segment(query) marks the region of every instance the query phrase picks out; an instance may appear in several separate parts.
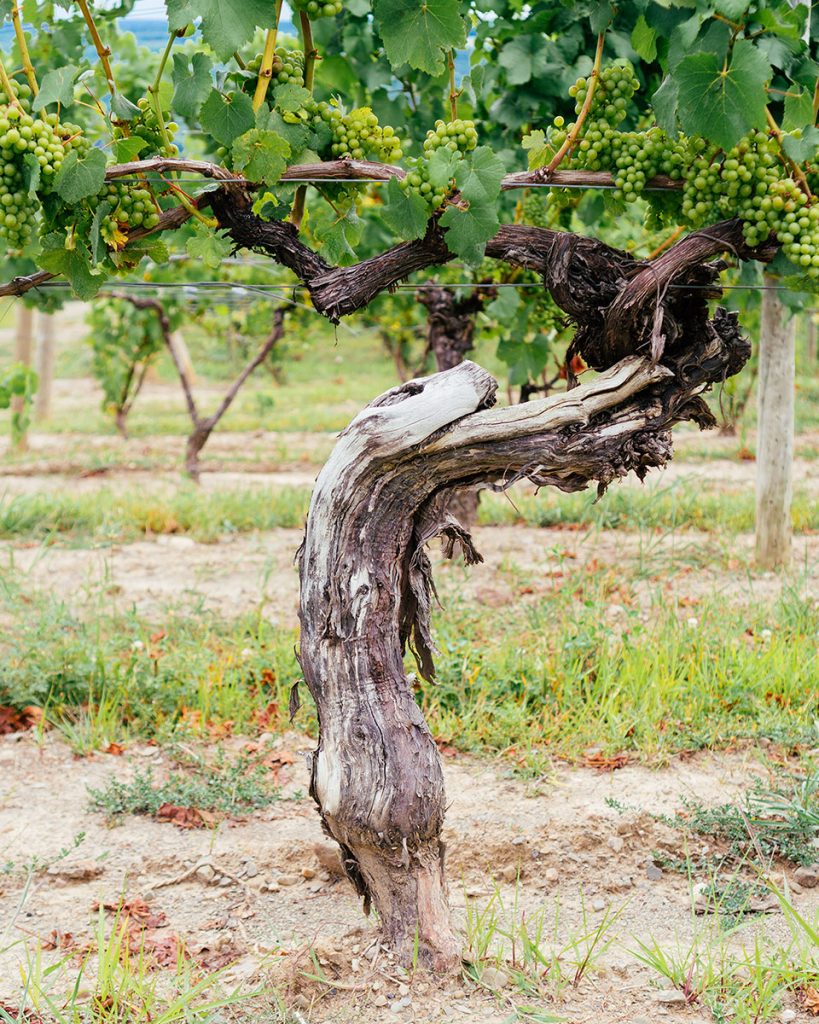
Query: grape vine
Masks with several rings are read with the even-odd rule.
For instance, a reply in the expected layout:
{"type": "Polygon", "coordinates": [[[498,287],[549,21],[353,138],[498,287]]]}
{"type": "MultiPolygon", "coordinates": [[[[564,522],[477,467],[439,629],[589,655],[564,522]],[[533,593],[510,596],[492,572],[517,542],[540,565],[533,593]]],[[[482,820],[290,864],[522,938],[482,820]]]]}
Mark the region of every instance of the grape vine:
{"type": "MultiPolygon", "coordinates": [[[[629,114],[629,104],[640,86],[631,63],[621,60],[602,68],[586,119],[563,167],[611,172],[614,184],[613,199],[628,203],[646,198],[657,221],[697,228],[736,216],[743,221],[743,235],[749,246],[759,246],[773,233],[781,245],[783,253],[808,280],[819,283],[819,203],[806,186],[817,186],[814,164],[800,182],[787,156],[788,140],[798,144],[803,132],[749,131],[732,147],[724,149],[701,136],[678,133],[672,136],[657,126],[626,130],[619,127],[629,114]],[[680,191],[646,191],[647,181],[661,174],[680,184],[680,191]]],[[[558,115],[546,133],[530,137],[530,166],[535,169],[545,166],[575,128],[558,115]]],[[[589,89],[588,79],[580,78],[569,90],[579,114],[589,89]]],[[[570,200],[564,189],[551,191],[550,201],[558,205],[570,200]]]]}

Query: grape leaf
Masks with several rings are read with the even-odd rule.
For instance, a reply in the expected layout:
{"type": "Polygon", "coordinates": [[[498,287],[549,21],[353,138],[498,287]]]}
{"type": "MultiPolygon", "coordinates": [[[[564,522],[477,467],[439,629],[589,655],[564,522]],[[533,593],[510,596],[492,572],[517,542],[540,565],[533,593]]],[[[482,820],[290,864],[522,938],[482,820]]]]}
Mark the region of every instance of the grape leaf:
{"type": "Polygon", "coordinates": [[[67,107],[73,102],[75,81],[80,69],[74,65],[68,65],[50,70],[41,80],[39,93],[32,101],[32,110],[37,111],[50,104],[57,103],[67,107]]]}
{"type": "Polygon", "coordinates": [[[812,126],[802,130],[800,138],[790,135],[784,135],[782,141],[782,147],[786,154],[796,163],[801,163],[815,157],[819,148],[819,128],[812,126]]]}
{"type": "Polygon", "coordinates": [[[273,94],[275,106],[281,111],[290,112],[294,112],[298,111],[305,106],[306,102],[310,99],[310,92],[306,89],[293,83],[285,83],[275,89],[273,94]]]}
{"type": "Polygon", "coordinates": [[[123,95],[118,91],[113,94],[111,101],[111,113],[118,121],[130,121],[140,115],[140,109],[123,95]]]}
{"type": "Polygon", "coordinates": [[[481,146],[474,150],[466,160],[462,160],[456,167],[456,180],[462,196],[469,201],[470,205],[477,203],[490,203],[494,206],[500,191],[500,187],[505,171],[504,164],[488,146],[481,146]]]}
{"type": "Polygon", "coordinates": [[[503,46],[498,58],[500,65],[506,69],[508,82],[512,85],[524,84],[532,79],[561,73],[564,69],[561,64],[550,60],[549,41],[540,36],[532,35],[521,35],[512,39],[503,46]]]}
{"type": "Polygon", "coordinates": [[[466,44],[466,23],[461,15],[459,0],[376,0],[374,11],[390,64],[394,67],[409,64],[412,68],[436,75],[441,73],[445,66],[445,52],[451,49],[460,49],[466,44]]]}
{"type": "Polygon", "coordinates": [[[140,152],[147,144],[146,140],[138,136],[132,136],[114,141],[114,152],[116,163],[126,163],[135,159],[140,152]]]}
{"type": "Polygon", "coordinates": [[[235,167],[242,172],[252,181],[271,185],[278,181],[287,166],[287,159],[291,152],[289,143],[283,138],[272,131],[253,128],[235,140],[232,151],[235,167]]]}
{"type": "Polygon", "coordinates": [[[212,269],[218,269],[224,259],[231,255],[233,248],[233,242],[221,233],[209,231],[198,232],[187,240],[186,251],[192,258],[201,260],[204,264],[212,269]]]}
{"type": "Polygon", "coordinates": [[[408,241],[420,238],[425,234],[429,215],[427,205],[419,194],[413,191],[404,191],[399,185],[397,179],[391,177],[386,188],[386,200],[382,208],[382,218],[390,229],[399,237],[408,241]]]}
{"type": "Polygon", "coordinates": [[[282,221],[288,216],[291,210],[291,204],[280,200],[274,193],[267,191],[253,203],[253,213],[267,221],[282,221]]]}
{"type": "Polygon", "coordinates": [[[658,126],[668,133],[674,135],[677,129],[678,88],[676,79],[669,75],[663,81],[652,97],[652,104],[658,126]]]}
{"type": "Polygon", "coordinates": [[[546,165],[554,152],[553,147],[547,143],[545,133],[540,129],[535,129],[530,133],[523,136],[522,143],[523,150],[528,151],[528,170],[538,169],[546,165]]]}
{"type": "Polygon", "coordinates": [[[427,165],[430,182],[435,189],[447,186],[451,180],[455,176],[456,168],[462,159],[459,153],[442,146],[435,150],[427,165]]]}
{"type": "Polygon", "coordinates": [[[23,176],[24,182],[29,198],[36,199],[36,193],[41,181],[41,166],[36,156],[32,152],[27,152],[23,158],[23,176]]]}
{"type": "Polygon", "coordinates": [[[179,30],[195,20],[201,18],[200,26],[203,38],[213,49],[219,59],[226,59],[253,36],[256,28],[272,28],[276,20],[276,5],[268,0],[192,0],[166,0],[169,28],[173,31],[179,30]]]}
{"type": "Polygon", "coordinates": [[[173,54],[173,67],[172,76],[174,84],[174,90],[172,102],[173,109],[186,119],[196,118],[203,103],[207,97],[212,84],[211,77],[212,61],[204,52],[194,52],[191,57],[178,53],[173,54]]]}
{"type": "Polygon", "coordinates": [[[200,109],[200,121],[203,129],[224,146],[230,146],[234,140],[255,126],[255,118],[251,98],[244,93],[234,92],[225,96],[218,90],[212,89],[208,98],[200,109]]]}
{"type": "Polygon", "coordinates": [[[446,242],[449,249],[471,266],[477,266],[483,259],[486,243],[498,230],[499,222],[494,207],[477,204],[464,211],[452,205],[447,208],[440,221],[441,225],[447,229],[446,242]]]}
{"type": "Polygon", "coordinates": [[[322,253],[330,263],[337,265],[349,264],[356,258],[355,247],[360,241],[362,230],[362,222],[352,207],[343,216],[337,219],[329,228],[321,232],[322,244],[322,253]]]}
{"type": "Polygon", "coordinates": [[[463,209],[453,205],[449,206],[441,218],[440,224],[448,229],[446,238],[448,247],[470,265],[477,265],[483,257],[486,243],[498,230],[497,201],[504,172],[504,166],[489,147],[483,146],[474,151],[468,160],[461,160],[456,168],[456,179],[462,200],[466,200],[467,208],[463,209]]]}
{"type": "Polygon", "coordinates": [[[105,256],[107,249],[104,240],[101,236],[101,227],[104,220],[114,207],[114,204],[109,200],[105,200],[96,207],[89,234],[89,238],[91,245],[91,256],[92,260],[95,265],[105,256]]]}
{"type": "Polygon", "coordinates": [[[652,62],[657,58],[657,31],[648,24],[643,14],[640,14],[635,24],[631,37],[631,43],[636,53],[645,61],[652,62]]]}
{"type": "Polygon", "coordinates": [[[771,75],[771,67],[761,52],[748,40],[740,39],[735,44],[728,67],[723,72],[721,59],[714,53],[694,53],[684,58],[673,72],[679,88],[679,116],[684,129],[688,134],[700,134],[725,149],[732,148],[748,130],[765,126],[766,87],[771,75]]]}
{"type": "Polygon", "coordinates": [[[94,296],[105,281],[105,275],[92,273],[86,250],[81,246],[69,249],[65,248],[66,238],[62,232],[50,232],[42,241],[42,248],[37,260],[40,267],[54,274],[62,274],[67,278],[76,297],[82,300],[88,300],[94,296]]]}
{"type": "Polygon", "coordinates": [[[170,257],[167,246],[158,237],[145,237],[130,242],[120,251],[109,251],[108,256],[115,265],[120,268],[132,268],[139,264],[145,256],[157,264],[167,263],[170,257]]]}
{"type": "Polygon", "coordinates": [[[812,94],[806,90],[801,90],[797,93],[789,92],[784,101],[784,114],[781,127],[786,131],[812,126],[814,122],[812,94]]]}
{"type": "Polygon", "coordinates": [[[521,301],[520,293],[514,288],[506,288],[499,291],[498,296],[486,306],[485,312],[502,324],[507,325],[512,321],[519,308],[521,301]]]}
{"type": "Polygon", "coordinates": [[[531,342],[512,340],[504,337],[498,344],[497,357],[509,367],[509,383],[514,386],[524,385],[529,379],[536,379],[545,367],[550,351],[550,342],[547,335],[538,333],[531,342]]]}
{"type": "Polygon", "coordinates": [[[60,197],[67,203],[76,203],[83,199],[97,194],[102,188],[105,177],[106,157],[102,150],[93,147],[81,158],[75,150],[70,151],[64,159],[54,181],[54,187],[60,197]]]}

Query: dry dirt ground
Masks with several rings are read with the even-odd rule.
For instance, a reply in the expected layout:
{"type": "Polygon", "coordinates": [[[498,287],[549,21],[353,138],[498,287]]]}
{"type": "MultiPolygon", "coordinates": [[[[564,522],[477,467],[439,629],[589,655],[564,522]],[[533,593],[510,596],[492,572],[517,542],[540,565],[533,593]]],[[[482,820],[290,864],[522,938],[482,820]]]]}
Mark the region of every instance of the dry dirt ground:
{"type": "MultiPolygon", "coordinates": [[[[86,839],[75,853],[38,877],[21,906],[22,874],[0,875],[0,939],[70,934],[80,946],[91,937],[95,905],[141,896],[154,912],[166,915],[163,935],[178,935],[190,950],[216,963],[220,953],[237,962],[227,972],[227,984],[275,984],[309,1021],[500,1022],[507,1019],[514,1001],[508,988],[495,995],[461,979],[443,984],[419,971],[414,980],[405,978],[377,945],[374,927],[363,916],[350,884],[326,870],[325,843],[311,801],[303,795],[307,770],[298,757],[281,776],[283,799],[269,808],[207,830],[184,830],[143,817],[129,817],[114,827],[88,805],[87,786],[98,788],[112,775],[124,780],[149,763],[158,775],[167,767],[167,756],[152,746],[136,746],[119,757],[102,754],[79,761],[58,741],[47,736],[40,746],[31,735],[0,740],[0,845],[4,859],[23,865],[35,854],[48,859],[83,831],[86,839]],[[303,973],[316,974],[306,948],[312,946],[327,978],[339,982],[338,988],[306,981],[303,973]]],[[[613,928],[616,940],[578,990],[569,989],[558,1002],[539,1004],[575,1024],[694,1022],[706,1019],[696,1008],[679,1009],[659,1002],[659,984],[627,951],[653,936],[668,947],[684,944],[705,919],[692,915],[692,893],[685,875],[647,868],[656,847],[682,855],[682,838],[645,812],[675,812],[684,796],[712,802],[734,799],[761,768],[754,751],[679,759],[660,772],[633,765],[605,775],[586,769],[565,769],[537,787],[504,776],[494,766],[460,756],[446,757],[448,870],[455,920],[464,927],[466,899],[485,906],[496,879],[507,907],[512,906],[519,872],[518,904],[528,917],[545,908],[551,930],[557,913],[559,941],[584,930],[582,900],[592,926],[611,908],[627,907],[613,928]],[[604,801],[610,796],[635,810],[616,812],[604,801]]],[[[787,929],[781,913],[753,918],[733,941],[751,943],[755,929],[763,928],[769,939],[786,939],[787,929]]],[[[14,964],[21,956],[19,946],[0,956],[0,1002],[19,993],[14,964]]],[[[297,755],[310,741],[296,733],[277,738],[277,746],[297,755]]],[[[795,897],[801,910],[812,917],[819,903],[815,890],[795,897]]],[[[235,736],[225,743],[235,750],[244,742],[235,736]]]]}
{"type": "MultiPolygon", "coordinates": [[[[140,896],[167,920],[160,934],[176,935],[211,964],[233,959],[226,981],[278,988],[304,1021],[439,1024],[454,1020],[501,1024],[524,998],[505,988],[495,995],[467,981],[440,982],[419,971],[414,979],[404,977],[377,944],[349,884],[328,872],[324,842],[313,806],[305,796],[307,771],[299,758],[283,771],[283,799],[266,810],[204,830],[184,830],[146,818],[130,817],[113,827],[89,807],[87,786],[100,787],[111,775],[124,780],[149,763],[159,775],[170,766],[168,752],[137,745],[118,757],[103,754],[80,760],[49,733],[40,744],[34,736],[0,738],[0,869],[9,861],[15,869],[0,875],[0,951],[11,940],[71,934],[80,945],[90,937],[95,905],[140,896]],[[77,851],[36,879],[23,902],[24,863],[53,856],[82,831],[86,837],[77,851]],[[304,979],[317,970],[307,948],[311,947],[332,987],[304,979]]],[[[690,883],[681,873],[648,871],[647,863],[656,847],[682,855],[681,838],[647,814],[678,810],[684,796],[719,803],[734,798],[762,768],[758,750],[680,758],[660,771],[633,765],[607,775],[584,769],[561,769],[537,786],[508,776],[496,765],[461,756],[447,757],[449,875],[455,919],[464,927],[466,899],[484,906],[497,879],[507,906],[515,901],[515,877],[520,874],[519,904],[529,917],[544,908],[550,923],[557,914],[559,939],[584,930],[582,903],[593,925],[611,908],[627,907],[614,928],[617,938],[590,976],[544,1008],[572,1024],[696,1024],[711,1018],[697,1007],[683,1009],[658,1001],[659,982],[627,952],[652,935],[669,947],[685,943],[704,920],[693,915],[690,883]],[[619,814],[605,802],[608,796],[637,809],[619,814]]],[[[157,616],[167,604],[211,607],[229,618],[264,602],[271,621],[294,626],[298,586],[293,560],[301,531],[279,530],[257,535],[229,536],[212,545],[172,536],[130,544],[89,548],[7,542],[0,544],[0,572],[14,570],[34,588],[47,588],[80,606],[95,596],[157,616]]],[[[437,565],[442,593],[496,609],[545,593],[592,559],[601,570],[640,566],[632,590],[646,610],[659,593],[692,600],[715,596],[741,604],[771,599],[783,584],[774,574],[736,571],[751,555],[750,539],[687,533],[655,535],[482,526],[475,537],[487,564],[468,571],[457,565],[437,565]]],[[[674,464],[664,482],[682,473],[729,488],[752,487],[753,465],[726,460],[674,464]]],[[[0,485],[8,493],[67,486],[85,488],[150,479],[137,470],[80,480],[68,475],[8,477],[0,485]]],[[[315,469],[269,466],[268,474],[206,474],[205,487],[266,483],[310,485],[315,469]]],[[[819,537],[797,537],[797,555],[808,591],[819,597],[819,537]]],[[[19,994],[16,966],[22,945],[0,954],[0,1003],[19,994]]],[[[780,940],[788,933],[781,913],[750,920],[732,941],[750,943],[757,928],[780,940]]],[[[799,465],[800,485],[819,494],[818,462],[799,465]]],[[[307,738],[293,733],[273,741],[296,755],[310,746],[307,738]]],[[[795,897],[808,918],[819,909],[819,889],[795,897]]],[[[55,444],[44,459],[54,466],[65,465],[66,448],[55,444]]],[[[236,737],[222,742],[232,750],[243,743],[236,737]]]]}

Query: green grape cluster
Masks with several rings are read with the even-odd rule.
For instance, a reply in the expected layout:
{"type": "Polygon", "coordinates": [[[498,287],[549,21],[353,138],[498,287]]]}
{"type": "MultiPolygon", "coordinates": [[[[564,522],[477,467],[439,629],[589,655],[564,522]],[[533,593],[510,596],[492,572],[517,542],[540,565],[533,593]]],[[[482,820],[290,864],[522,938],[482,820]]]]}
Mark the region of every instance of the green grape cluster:
{"type": "Polygon", "coordinates": [[[149,188],[133,188],[126,184],[114,180],[107,183],[99,197],[99,202],[109,202],[113,208],[102,220],[100,231],[101,235],[111,249],[120,249],[127,239],[128,233],[139,228],[152,229],[160,222],[155,201],[149,188]]]}
{"type": "MultiPolygon", "coordinates": [[[[617,126],[625,119],[629,102],[640,86],[631,63],[625,60],[608,65],[600,71],[588,114],[593,119],[600,119],[613,126],[617,126]]],[[[579,114],[586,100],[590,85],[590,79],[579,78],[575,84],[568,89],[569,96],[576,100],[575,112],[579,114]]]]}
{"type": "MultiPolygon", "coordinates": [[[[741,218],[745,242],[756,247],[774,233],[786,257],[812,280],[819,280],[819,203],[815,197],[819,183],[819,164],[815,159],[806,164],[806,182],[794,180],[781,154],[782,140],[760,131],[749,132],[732,148],[726,151],[698,136],[670,136],[655,126],[629,132],[618,127],[626,117],[628,103],[637,87],[637,79],[626,61],[603,69],[582,132],[562,166],[612,173],[615,199],[632,202],[642,196],[648,180],[660,174],[682,183],[681,192],[648,192],[650,227],[671,221],[697,228],[725,219],[741,218]]],[[[549,130],[547,139],[556,152],[574,128],[558,116],[549,130]]],[[[579,111],[588,94],[589,82],[582,78],[569,90],[579,111]]],[[[528,200],[523,214],[534,224],[545,215],[528,200]]],[[[549,202],[560,206],[568,201],[565,190],[552,190],[549,202]]]]}
{"type": "Polygon", "coordinates": [[[452,185],[434,187],[430,180],[427,162],[438,149],[445,148],[454,153],[466,154],[476,147],[478,138],[474,123],[470,120],[455,119],[449,122],[437,120],[434,128],[427,132],[423,145],[423,157],[409,160],[408,174],[398,183],[402,189],[417,192],[425,201],[431,213],[437,211],[444,203],[452,185]]]}
{"type": "Polygon", "coordinates": [[[425,157],[431,157],[435,150],[444,146],[453,152],[460,152],[464,154],[474,149],[477,145],[478,137],[474,122],[470,120],[456,119],[447,123],[442,120],[436,121],[434,129],[427,132],[423,145],[425,157]]]}
{"type": "Polygon", "coordinates": [[[330,152],[334,158],[369,159],[385,162],[394,162],[402,158],[403,152],[400,140],[392,127],[380,125],[377,117],[369,107],[356,108],[345,114],[338,107],[326,102],[311,102],[307,112],[317,129],[322,122],[329,126],[332,133],[330,152]]]}
{"type": "MultiPolygon", "coordinates": [[[[304,82],[304,56],[301,50],[278,47],[275,51],[271,68],[271,87],[286,84],[292,84],[303,87],[304,82]]],[[[259,54],[247,63],[244,81],[246,91],[251,92],[255,90],[255,85],[261,68],[263,55],[259,54]]]]}
{"type": "Polygon", "coordinates": [[[294,9],[305,12],[311,18],[315,19],[325,17],[333,17],[341,13],[343,6],[342,0],[327,0],[327,2],[322,2],[322,0],[294,0],[293,5],[294,9]]]}
{"type": "Polygon", "coordinates": [[[39,180],[36,187],[45,192],[49,191],[65,157],[65,148],[60,136],[57,115],[31,116],[32,91],[26,83],[16,86],[16,98],[9,97],[0,89],[0,238],[11,253],[20,252],[30,240],[40,204],[29,193],[35,170],[39,167],[39,180]]]}
{"type": "Polygon", "coordinates": [[[138,101],[139,114],[126,124],[114,125],[113,136],[115,140],[130,136],[143,139],[147,145],[139,152],[141,160],[150,155],[157,155],[167,157],[177,157],[180,149],[172,141],[178,129],[178,124],[172,121],[164,123],[164,132],[170,142],[166,145],[163,135],[163,127],[159,122],[155,109],[148,98],[144,97],[138,101]]]}

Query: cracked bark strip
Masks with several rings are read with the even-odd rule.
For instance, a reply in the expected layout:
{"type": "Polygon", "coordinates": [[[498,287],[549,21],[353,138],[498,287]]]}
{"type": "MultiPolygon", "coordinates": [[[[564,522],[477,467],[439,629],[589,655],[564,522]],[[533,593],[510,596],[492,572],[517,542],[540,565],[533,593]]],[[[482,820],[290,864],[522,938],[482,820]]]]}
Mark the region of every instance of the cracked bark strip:
{"type": "Polygon", "coordinates": [[[311,789],[327,832],[340,844],[347,873],[366,902],[377,908],[386,941],[409,960],[417,941],[423,959],[441,969],[459,962],[460,946],[449,919],[442,834],[445,804],[444,785],[439,753],[414,698],[412,677],[405,672],[403,654],[410,647],[424,676],[434,675],[430,612],[434,596],[431,567],[423,546],[436,535],[443,536],[448,553],[461,549],[470,563],[480,560],[468,534],[449,512],[450,497],[458,488],[480,484],[501,489],[520,478],[574,492],[595,483],[600,490],[633,470],[640,476],[668,461],[672,451],[670,427],[680,420],[714,424],[700,392],[742,366],[750,351],[732,315],[720,310],[683,349],[661,363],[632,355],[594,380],[565,394],[502,409],[492,408],[497,382],[473,362],[396,387],[371,403],[348,425],[316,483],[300,556],[301,665],[318,710],[320,737],[311,765],[311,789]]]}

